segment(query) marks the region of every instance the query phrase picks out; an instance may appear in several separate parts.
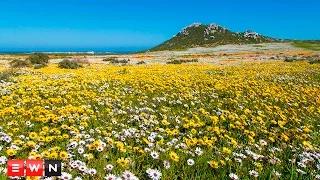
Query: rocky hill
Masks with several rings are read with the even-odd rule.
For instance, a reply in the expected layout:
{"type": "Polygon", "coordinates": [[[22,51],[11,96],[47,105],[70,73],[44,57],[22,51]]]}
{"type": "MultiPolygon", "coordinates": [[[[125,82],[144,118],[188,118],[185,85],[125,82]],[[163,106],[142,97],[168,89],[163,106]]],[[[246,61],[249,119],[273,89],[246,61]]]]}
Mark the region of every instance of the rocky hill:
{"type": "Polygon", "coordinates": [[[262,43],[275,42],[279,42],[282,40],[261,35],[257,33],[250,30],[243,32],[233,32],[224,27],[220,26],[216,24],[211,24],[207,25],[198,23],[193,23],[187,27],[182,29],[178,34],[169,40],[151,49],[151,51],[177,50],[195,47],[212,47],[220,45],[233,44],[245,44],[262,43]]]}

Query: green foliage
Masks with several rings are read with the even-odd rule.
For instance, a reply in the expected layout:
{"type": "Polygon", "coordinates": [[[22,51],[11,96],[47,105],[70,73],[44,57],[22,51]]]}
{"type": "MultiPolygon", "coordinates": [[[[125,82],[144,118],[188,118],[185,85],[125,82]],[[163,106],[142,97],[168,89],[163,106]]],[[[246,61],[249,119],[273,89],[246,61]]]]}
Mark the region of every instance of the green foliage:
{"type": "Polygon", "coordinates": [[[82,68],[82,65],[78,64],[77,62],[68,60],[69,59],[65,59],[59,63],[59,68],[68,69],[73,69],[82,68]]]}
{"type": "Polygon", "coordinates": [[[320,51],[320,42],[318,41],[297,41],[293,43],[294,46],[299,48],[303,48],[309,50],[316,51],[320,51]]]}
{"type": "Polygon", "coordinates": [[[44,65],[48,63],[49,61],[49,56],[45,54],[41,53],[33,53],[35,54],[31,54],[28,59],[29,60],[31,64],[44,64],[44,65]]]}
{"type": "Polygon", "coordinates": [[[9,64],[10,64],[10,67],[15,68],[21,68],[26,67],[30,64],[26,61],[21,60],[17,59],[12,60],[9,64]]]}

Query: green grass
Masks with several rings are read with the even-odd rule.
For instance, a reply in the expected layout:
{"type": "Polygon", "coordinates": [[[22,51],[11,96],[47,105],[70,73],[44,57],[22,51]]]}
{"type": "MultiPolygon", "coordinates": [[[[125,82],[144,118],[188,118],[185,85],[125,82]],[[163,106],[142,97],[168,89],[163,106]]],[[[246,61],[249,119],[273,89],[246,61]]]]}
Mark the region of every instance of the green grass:
{"type": "Polygon", "coordinates": [[[309,50],[316,51],[320,51],[320,44],[316,43],[300,42],[294,42],[293,44],[295,47],[302,48],[309,50]]]}

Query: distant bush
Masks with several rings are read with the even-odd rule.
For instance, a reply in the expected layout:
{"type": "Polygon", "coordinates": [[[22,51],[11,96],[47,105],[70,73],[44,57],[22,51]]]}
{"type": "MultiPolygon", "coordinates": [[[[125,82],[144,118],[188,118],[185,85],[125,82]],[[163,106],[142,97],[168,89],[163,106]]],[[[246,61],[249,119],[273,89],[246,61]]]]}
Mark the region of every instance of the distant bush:
{"type": "Polygon", "coordinates": [[[60,68],[67,69],[75,69],[80,68],[83,66],[79,64],[75,61],[71,61],[67,59],[64,59],[64,60],[60,62],[58,67],[60,68]]]}
{"type": "Polygon", "coordinates": [[[137,65],[146,64],[146,62],[144,61],[139,61],[137,64],[137,65]]]}
{"type": "Polygon", "coordinates": [[[320,59],[315,60],[309,61],[310,64],[316,64],[320,63],[320,59]]]}
{"type": "Polygon", "coordinates": [[[3,71],[5,72],[0,72],[0,81],[5,81],[6,82],[10,81],[10,77],[12,74],[12,72],[10,71],[3,71]]]}
{"type": "Polygon", "coordinates": [[[190,60],[175,60],[167,62],[167,64],[179,64],[193,62],[198,62],[198,60],[196,59],[192,59],[190,60]]]}
{"type": "Polygon", "coordinates": [[[46,65],[49,61],[49,56],[45,54],[41,53],[33,53],[35,54],[31,54],[28,59],[29,60],[31,64],[42,64],[46,65]]]}
{"type": "Polygon", "coordinates": [[[287,57],[286,56],[284,62],[294,62],[295,60],[295,59],[287,57]]]}
{"type": "Polygon", "coordinates": [[[43,68],[47,66],[46,64],[34,64],[34,69],[38,69],[43,68]]]}
{"type": "Polygon", "coordinates": [[[110,62],[114,60],[116,60],[116,57],[109,57],[105,58],[101,61],[110,62]]]}
{"type": "Polygon", "coordinates": [[[128,63],[129,60],[124,60],[126,59],[122,60],[119,60],[115,59],[111,61],[110,62],[110,63],[115,64],[123,63],[124,64],[128,63]]]}
{"type": "Polygon", "coordinates": [[[175,60],[167,62],[167,64],[181,64],[183,63],[179,60],[175,60]]]}
{"type": "Polygon", "coordinates": [[[77,58],[73,60],[71,60],[79,64],[90,64],[89,60],[87,59],[81,59],[77,58]]]}
{"type": "Polygon", "coordinates": [[[30,64],[26,61],[21,60],[17,59],[12,60],[10,63],[9,63],[12,68],[21,68],[26,67],[30,64]]]}

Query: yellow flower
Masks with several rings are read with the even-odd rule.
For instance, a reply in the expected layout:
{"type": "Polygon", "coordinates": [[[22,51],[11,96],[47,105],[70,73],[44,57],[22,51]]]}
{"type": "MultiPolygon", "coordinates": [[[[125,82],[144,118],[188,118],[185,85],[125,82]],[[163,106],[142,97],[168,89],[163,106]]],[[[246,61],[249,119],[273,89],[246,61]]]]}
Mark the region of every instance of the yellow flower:
{"type": "Polygon", "coordinates": [[[53,159],[57,159],[58,157],[58,153],[57,152],[53,152],[50,154],[50,158],[53,159]]]}
{"type": "Polygon", "coordinates": [[[62,124],[64,125],[61,125],[61,128],[65,130],[69,128],[68,127],[66,124],[62,124]]]}
{"type": "Polygon", "coordinates": [[[23,144],[22,143],[22,141],[20,140],[14,140],[14,144],[19,145],[23,144]]]}
{"type": "Polygon", "coordinates": [[[161,124],[167,126],[165,125],[169,125],[169,122],[167,120],[163,120],[162,119],[161,124]]]}
{"type": "Polygon", "coordinates": [[[218,162],[212,160],[208,162],[211,167],[215,169],[217,169],[219,166],[218,162]]]}
{"type": "Polygon", "coordinates": [[[37,144],[33,141],[28,141],[27,144],[27,146],[31,147],[35,147],[36,145],[37,144]]]}
{"type": "Polygon", "coordinates": [[[119,149],[123,149],[124,148],[124,144],[123,143],[119,141],[118,143],[117,141],[116,147],[119,149]]]}
{"type": "Polygon", "coordinates": [[[45,137],[43,136],[39,136],[38,139],[38,141],[43,142],[45,141],[45,137]]]}
{"type": "Polygon", "coordinates": [[[216,116],[212,116],[211,119],[212,120],[214,124],[218,123],[219,118],[216,116]]]}
{"type": "Polygon", "coordinates": [[[69,135],[67,134],[63,134],[62,137],[66,139],[70,138],[69,137],[69,135]]]}
{"type": "Polygon", "coordinates": [[[118,158],[117,161],[118,164],[122,167],[127,167],[129,163],[129,160],[127,159],[122,158],[118,158]]]}
{"type": "Polygon", "coordinates": [[[47,158],[50,157],[50,152],[48,151],[43,151],[42,153],[43,157],[47,158]]]}
{"type": "Polygon", "coordinates": [[[307,141],[303,141],[302,144],[307,148],[312,149],[313,147],[311,143],[307,141]]]}
{"type": "Polygon", "coordinates": [[[179,157],[175,152],[171,151],[169,155],[172,160],[178,162],[179,161],[179,157]]]}
{"type": "Polygon", "coordinates": [[[51,136],[49,136],[45,138],[45,141],[48,143],[52,141],[53,139],[53,137],[51,136]]]}
{"type": "Polygon", "coordinates": [[[93,142],[93,144],[96,148],[97,147],[101,146],[101,143],[98,141],[94,141],[96,142],[93,142]]]}
{"type": "Polygon", "coordinates": [[[15,156],[16,154],[16,150],[12,149],[8,149],[6,152],[8,156],[15,156]]]}
{"type": "Polygon", "coordinates": [[[95,146],[92,144],[91,143],[88,147],[88,149],[92,151],[93,150],[95,150],[95,146]]]}
{"type": "Polygon", "coordinates": [[[26,180],[39,180],[40,178],[36,176],[28,176],[27,175],[26,180]]]}
{"type": "Polygon", "coordinates": [[[197,133],[196,129],[193,128],[191,131],[192,134],[196,134],[197,133]]]}
{"type": "Polygon", "coordinates": [[[43,157],[39,154],[35,154],[34,157],[35,160],[39,160],[43,157]]]}
{"type": "Polygon", "coordinates": [[[231,150],[225,147],[223,147],[222,152],[225,154],[230,154],[231,152],[231,150]]]}
{"type": "Polygon", "coordinates": [[[113,142],[114,143],[113,139],[109,138],[108,137],[107,142],[109,145],[113,146],[113,142]]]}
{"type": "Polygon", "coordinates": [[[63,160],[67,158],[68,158],[68,153],[64,151],[61,151],[59,155],[62,160],[63,158],[63,160]]]}
{"type": "Polygon", "coordinates": [[[29,138],[34,139],[36,139],[38,137],[37,133],[33,132],[30,132],[29,134],[29,138]]]}
{"type": "Polygon", "coordinates": [[[49,131],[49,127],[45,126],[43,128],[42,126],[42,131],[46,132],[49,131]]]}
{"type": "Polygon", "coordinates": [[[57,152],[61,149],[60,147],[56,146],[52,148],[52,151],[57,152]]]}

